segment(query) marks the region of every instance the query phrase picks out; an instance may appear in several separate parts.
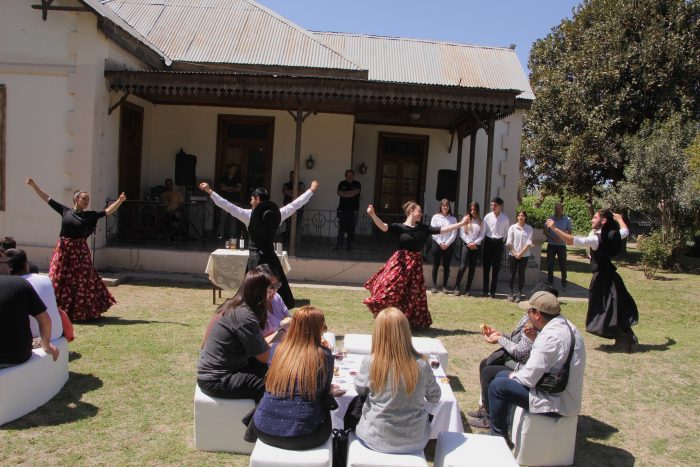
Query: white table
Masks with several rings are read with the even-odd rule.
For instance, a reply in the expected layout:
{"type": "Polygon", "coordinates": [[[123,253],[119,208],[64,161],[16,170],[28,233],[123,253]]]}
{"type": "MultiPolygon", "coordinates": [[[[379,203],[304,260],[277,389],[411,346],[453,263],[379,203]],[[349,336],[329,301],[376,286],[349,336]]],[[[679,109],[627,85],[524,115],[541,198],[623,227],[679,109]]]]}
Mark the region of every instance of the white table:
{"type": "MultiPolygon", "coordinates": [[[[444,372],[447,373],[448,369],[448,352],[440,340],[435,338],[419,337],[413,337],[412,342],[415,349],[420,353],[428,357],[432,354],[437,354],[444,372]]],[[[368,334],[346,334],[343,341],[344,348],[347,352],[366,355],[371,353],[371,348],[372,336],[368,334]]]]}
{"type": "MultiPolygon", "coordinates": [[[[249,250],[217,249],[211,253],[205,271],[215,288],[232,291],[237,291],[245,275],[249,254],[249,250]]],[[[287,252],[283,251],[277,255],[283,267],[285,274],[291,270],[287,252]]]]}
{"type": "MultiPolygon", "coordinates": [[[[435,440],[441,431],[464,432],[458,403],[441,367],[433,371],[441,390],[441,399],[435,403],[426,403],[428,412],[434,415],[430,438],[435,440]]],[[[343,429],[344,424],[343,419],[350,403],[357,394],[354,385],[354,378],[358,371],[364,355],[348,353],[342,361],[336,361],[339,371],[339,375],[333,377],[333,383],[337,384],[347,391],[343,396],[336,398],[339,408],[331,412],[333,428],[343,429]]]]}

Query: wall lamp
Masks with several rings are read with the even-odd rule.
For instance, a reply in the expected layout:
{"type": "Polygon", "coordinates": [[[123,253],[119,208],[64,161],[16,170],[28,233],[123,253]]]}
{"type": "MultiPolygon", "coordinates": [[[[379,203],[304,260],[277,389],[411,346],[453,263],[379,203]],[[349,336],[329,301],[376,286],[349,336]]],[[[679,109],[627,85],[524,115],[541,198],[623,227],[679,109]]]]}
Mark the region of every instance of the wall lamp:
{"type": "Polygon", "coordinates": [[[363,175],[367,173],[368,168],[364,162],[363,161],[359,167],[359,173],[363,175]]]}
{"type": "Polygon", "coordinates": [[[312,155],[310,154],[308,158],[306,159],[305,164],[307,169],[310,170],[314,168],[315,164],[315,160],[314,160],[312,155]]]}

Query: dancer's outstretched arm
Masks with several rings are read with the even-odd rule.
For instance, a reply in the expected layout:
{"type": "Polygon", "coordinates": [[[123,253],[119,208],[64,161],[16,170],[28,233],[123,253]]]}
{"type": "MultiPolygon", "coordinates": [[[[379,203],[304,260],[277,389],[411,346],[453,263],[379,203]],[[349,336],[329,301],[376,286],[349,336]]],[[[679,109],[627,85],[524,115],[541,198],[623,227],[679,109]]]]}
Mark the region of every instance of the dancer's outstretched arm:
{"type": "Polygon", "coordinates": [[[49,198],[50,198],[49,195],[40,188],[31,177],[30,177],[26,179],[26,184],[27,184],[33,188],[35,192],[44,202],[48,202],[49,198]]]}
{"type": "Polygon", "coordinates": [[[319,186],[319,182],[314,179],[311,184],[309,189],[304,192],[291,202],[284,206],[280,208],[281,222],[288,218],[292,216],[292,214],[305,205],[310,200],[314,193],[318,190],[319,186]]]}
{"type": "Polygon", "coordinates": [[[247,226],[250,222],[252,209],[244,209],[226,200],[212,190],[208,183],[203,182],[199,184],[199,189],[210,195],[211,199],[214,203],[216,205],[236,218],[247,226]]]}
{"type": "Polygon", "coordinates": [[[381,230],[384,232],[387,232],[389,228],[388,225],[379,219],[375,212],[373,205],[369,204],[367,209],[367,213],[373,221],[376,226],[381,230]]]}
{"type": "Polygon", "coordinates": [[[114,213],[119,207],[127,198],[124,192],[122,192],[118,198],[118,199],[105,209],[105,211],[106,215],[110,215],[114,213]]]}

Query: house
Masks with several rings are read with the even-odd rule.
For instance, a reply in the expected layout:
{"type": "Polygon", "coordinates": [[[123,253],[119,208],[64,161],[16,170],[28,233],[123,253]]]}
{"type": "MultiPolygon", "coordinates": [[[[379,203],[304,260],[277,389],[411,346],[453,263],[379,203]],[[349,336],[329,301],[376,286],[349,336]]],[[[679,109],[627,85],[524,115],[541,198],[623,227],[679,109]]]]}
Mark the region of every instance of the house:
{"type": "MultiPolygon", "coordinates": [[[[90,192],[94,210],[123,190],[134,204],[118,219],[100,223],[94,240],[96,266],[201,273],[208,251],[173,252],[174,245],[145,247],[129,238],[135,223],[153,216],[144,214],[152,188],[173,177],[193,201],[188,226],[198,238],[211,235],[213,209],[191,189],[200,179],[216,183],[231,162],[241,165],[243,192],[260,185],[270,188],[273,201],[282,202],[281,187],[292,169],[307,184],[315,178],[322,186],[306,207],[304,235],[332,238],[335,234],[336,185],[350,167],[362,185],[361,206],[374,203],[382,218],[401,218],[401,203],[416,198],[429,216],[437,210],[436,194],[456,193],[456,209],[462,214],[470,201],[477,200],[485,212],[493,195],[505,199],[505,211],[513,220],[518,190],[522,120],[534,97],[515,50],[413,39],[307,31],[252,0],[85,0],[41,1],[7,0],[0,5],[0,177],[0,232],[16,237],[40,266],[47,267],[58,231],[58,218],[23,183],[31,175],[47,193],[67,205],[75,188],[90,192]],[[180,151],[197,157],[175,167],[180,151]]],[[[291,279],[323,279],[301,273],[319,266],[293,268],[291,279]]],[[[369,276],[364,270],[344,281],[355,282],[369,276]]]]}

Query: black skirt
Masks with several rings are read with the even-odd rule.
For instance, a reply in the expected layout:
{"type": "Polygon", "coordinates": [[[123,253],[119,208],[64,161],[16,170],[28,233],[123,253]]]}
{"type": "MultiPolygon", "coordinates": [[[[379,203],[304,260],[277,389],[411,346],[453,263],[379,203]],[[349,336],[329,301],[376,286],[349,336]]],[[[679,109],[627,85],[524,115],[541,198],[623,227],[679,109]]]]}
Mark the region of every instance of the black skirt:
{"type": "Polygon", "coordinates": [[[626,288],[622,279],[616,271],[596,271],[593,275],[589,288],[588,312],[586,319],[586,331],[597,336],[614,339],[622,337],[632,332],[631,327],[637,324],[639,316],[636,303],[626,288]]]}

